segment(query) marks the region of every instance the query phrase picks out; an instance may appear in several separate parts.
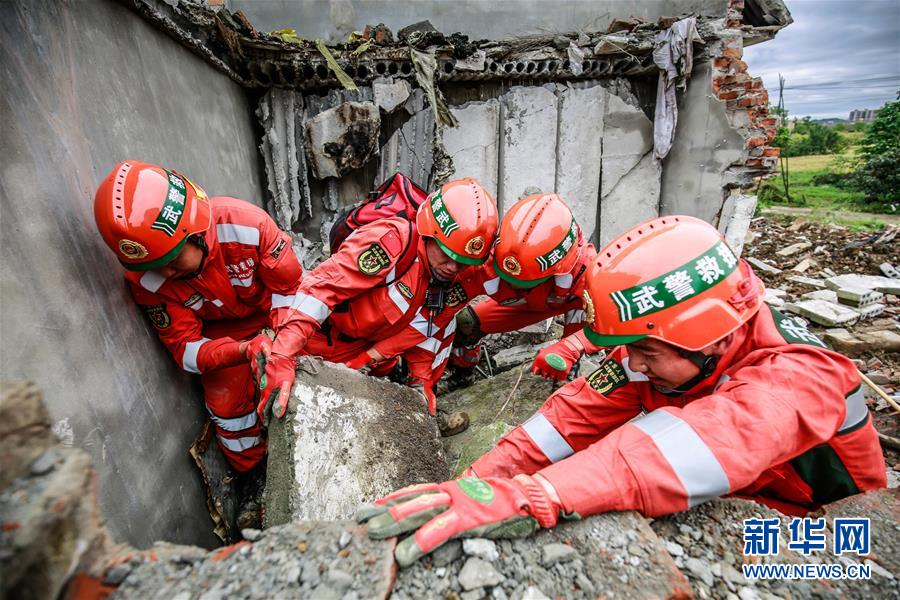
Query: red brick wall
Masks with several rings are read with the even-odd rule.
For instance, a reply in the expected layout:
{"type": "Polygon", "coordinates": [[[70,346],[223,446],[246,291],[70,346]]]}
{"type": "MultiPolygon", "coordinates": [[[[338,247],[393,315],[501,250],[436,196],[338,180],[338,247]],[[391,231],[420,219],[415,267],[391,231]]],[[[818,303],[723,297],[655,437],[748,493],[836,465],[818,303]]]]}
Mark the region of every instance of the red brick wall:
{"type": "Polygon", "coordinates": [[[743,165],[761,175],[766,175],[774,172],[780,150],[769,145],[775,135],[779,122],[777,118],[768,114],[769,97],[761,79],[753,77],[747,72],[747,64],[742,60],[743,42],[740,33],[744,0],[730,0],[726,23],[727,28],[734,30],[735,35],[723,37],[723,54],[713,60],[712,92],[721,100],[725,101],[727,111],[744,111],[747,118],[739,121],[749,124],[746,144],[749,154],[743,165]]]}

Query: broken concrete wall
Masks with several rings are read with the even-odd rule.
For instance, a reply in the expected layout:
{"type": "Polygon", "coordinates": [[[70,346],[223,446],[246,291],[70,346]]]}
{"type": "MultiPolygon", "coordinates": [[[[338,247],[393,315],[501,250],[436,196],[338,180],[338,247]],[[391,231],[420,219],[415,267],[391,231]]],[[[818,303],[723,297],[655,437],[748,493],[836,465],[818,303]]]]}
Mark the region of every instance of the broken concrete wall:
{"type": "Polygon", "coordinates": [[[625,8],[620,0],[573,0],[553,3],[551,9],[543,0],[505,0],[501,2],[486,2],[482,0],[419,0],[414,6],[389,0],[320,0],[313,2],[302,0],[227,0],[226,5],[233,10],[242,10],[260,30],[269,31],[289,27],[295,28],[299,36],[310,39],[322,38],[332,43],[343,42],[352,31],[361,30],[367,25],[382,22],[395,31],[427,16],[438,30],[446,32],[462,32],[474,39],[505,38],[526,33],[605,30],[613,19],[634,16],[653,21],[660,17],[692,13],[707,17],[725,17],[727,0],[659,0],[629,3],[625,8]]]}
{"type": "MultiPolygon", "coordinates": [[[[541,86],[502,86],[484,82],[473,89],[446,84],[451,111],[460,126],[441,129],[440,140],[453,165],[452,177],[476,177],[496,198],[501,214],[526,194],[556,191],[570,204],[587,239],[603,244],[629,226],[658,215],[661,164],[652,154],[653,125],[633,91],[640,85],[621,78],[565,84],[548,83],[541,86]],[[474,95],[485,99],[468,100],[474,95]]],[[[413,89],[402,102],[374,94],[372,90],[408,85],[404,79],[385,78],[355,92],[331,92],[327,97],[273,89],[263,99],[257,112],[265,132],[261,148],[270,177],[269,187],[274,197],[269,207],[281,226],[301,232],[314,243],[321,244],[338,210],[362,199],[365,194],[399,169],[428,190],[433,186],[435,119],[421,89],[413,89]],[[349,170],[341,177],[318,177],[314,169],[305,166],[301,156],[306,153],[308,162],[329,159],[307,141],[297,140],[297,131],[309,126],[310,119],[325,120],[336,105],[347,106],[350,99],[374,97],[381,110],[380,154],[362,169],[349,170]],[[318,114],[310,105],[312,98],[326,110],[318,114]],[[296,106],[294,119],[285,118],[291,108],[296,106]],[[305,207],[312,207],[312,215],[305,214],[305,207]]],[[[337,122],[328,127],[338,132],[337,122]]]]}
{"type": "Polygon", "coordinates": [[[0,378],[33,380],[42,387],[55,430],[67,445],[83,448],[92,456],[98,472],[101,505],[116,536],[140,547],[160,538],[189,543],[214,544],[201,487],[186,450],[205,416],[194,380],[179,369],[133,303],[122,278],[122,269],[95,230],[92,197],[97,184],[121,159],[134,158],[173,166],[204,186],[211,195],[231,195],[258,202],[263,198],[250,108],[242,89],[117,1],[91,0],[63,3],[50,0],[13,0],[0,3],[0,118],[0,144],[4,158],[0,191],[2,258],[0,270],[0,327],[5,345],[0,356],[0,378]]]}
{"type": "Polygon", "coordinates": [[[295,520],[343,519],[352,517],[357,507],[407,485],[445,479],[450,476],[435,420],[428,415],[422,396],[410,388],[367,376],[340,365],[303,358],[285,419],[272,422],[269,432],[269,450],[264,516],[267,527],[295,520]]]}

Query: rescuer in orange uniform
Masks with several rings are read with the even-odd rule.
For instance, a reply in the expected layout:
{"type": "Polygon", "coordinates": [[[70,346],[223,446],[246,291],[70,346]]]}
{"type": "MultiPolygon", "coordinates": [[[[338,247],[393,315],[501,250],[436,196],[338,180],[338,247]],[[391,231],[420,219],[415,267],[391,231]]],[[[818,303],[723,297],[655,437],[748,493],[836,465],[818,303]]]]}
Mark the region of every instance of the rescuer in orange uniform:
{"type": "MultiPolygon", "coordinates": [[[[298,354],[314,355],[358,369],[370,366],[376,375],[388,372],[396,355],[410,346],[404,346],[395,352],[381,352],[379,343],[395,336],[405,329],[426,330],[429,324],[422,319],[422,307],[427,306],[437,316],[443,308],[446,289],[458,275],[470,266],[483,264],[487,259],[496,234],[498,218],[494,199],[474,179],[461,179],[446,183],[422,203],[413,222],[400,216],[381,219],[360,227],[340,245],[338,251],[305,276],[291,303],[291,312],[276,335],[270,357],[265,363],[265,373],[259,372],[262,392],[260,414],[264,413],[266,405],[273,404],[276,416],[283,416],[294,377],[293,357],[298,354]]],[[[413,354],[409,359],[411,372],[431,376],[433,358],[413,354]]],[[[429,400],[429,408],[434,415],[433,395],[428,376],[414,380],[429,400]]]]}
{"type": "Polygon", "coordinates": [[[215,425],[217,441],[229,462],[239,473],[249,471],[265,456],[266,443],[255,409],[255,387],[248,361],[254,349],[271,343],[266,335],[257,335],[264,326],[278,331],[289,312],[285,299],[296,293],[303,272],[292,250],[291,240],[261,208],[230,196],[208,198],[203,189],[175,171],[129,159],[117,165],[101,183],[95,195],[95,221],[104,240],[122,264],[135,301],[149,317],[165,346],[184,370],[201,375],[206,406],[215,425]]]}
{"type": "MultiPolygon", "coordinates": [[[[524,198],[511,207],[502,219],[498,237],[490,258],[482,265],[460,273],[446,292],[446,307],[435,315],[424,305],[410,324],[396,335],[381,340],[373,346],[372,353],[380,357],[404,356],[409,363],[410,375],[415,381],[422,382],[432,410],[435,405],[433,387],[442,374],[456,337],[461,335],[466,343],[475,343],[487,332],[511,331],[556,315],[566,314],[566,335],[583,327],[584,313],[580,304],[586,268],[596,253],[592,245],[585,242],[569,208],[559,196],[551,193],[534,195],[524,198]],[[474,310],[466,306],[469,299],[485,294],[490,297],[475,306],[474,310]]],[[[547,348],[569,357],[568,368],[558,364],[562,371],[553,370],[556,377],[562,378],[581,354],[566,350],[576,344],[571,339],[547,348]]],[[[477,362],[477,351],[468,348],[468,354],[474,354],[474,360],[457,362],[471,366],[477,362]]]]}
{"type": "Polygon", "coordinates": [[[588,272],[584,301],[588,324],[583,332],[594,345],[615,348],[597,370],[558,389],[534,416],[504,437],[494,449],[476,461],[457,481],[413,486],[392,494],[359,512],[375,538],[416,530],[395,549],[400,565],[407,565],[454,536],[504,537],[555,525],[560,516],[585,516],[608,511],[636,510],[649,517],[677,512],[722,495],[753,498],[789,514],[802,514],[827,502],[886,485],[885,464],[853,363],[828,349],[799,322],[763,304],[764,287],[745,262],[736,258],[713,226],[692,217],[661,217],[633,228],[602,249],[588,272]]]}

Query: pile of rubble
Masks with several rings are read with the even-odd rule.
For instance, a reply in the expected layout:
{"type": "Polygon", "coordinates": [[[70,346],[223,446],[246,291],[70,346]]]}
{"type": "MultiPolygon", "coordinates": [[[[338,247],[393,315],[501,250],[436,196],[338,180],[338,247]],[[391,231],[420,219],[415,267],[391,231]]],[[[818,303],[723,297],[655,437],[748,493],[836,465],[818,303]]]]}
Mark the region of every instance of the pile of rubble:
{"type": "Polygon", "coordinates": [[[766,302],[781,312],[794,314],[811,323],[811,329],[833,349],[856,359],[857,367],[890,394],[900,390],[900,262],[900,227],[890,226],[877,233],[855,232],[843,226],[814,223],[799,219],[789,223],[781,223],[761,217],[754,220],[744,248],[744,256],[767,285],[766,302]]]}

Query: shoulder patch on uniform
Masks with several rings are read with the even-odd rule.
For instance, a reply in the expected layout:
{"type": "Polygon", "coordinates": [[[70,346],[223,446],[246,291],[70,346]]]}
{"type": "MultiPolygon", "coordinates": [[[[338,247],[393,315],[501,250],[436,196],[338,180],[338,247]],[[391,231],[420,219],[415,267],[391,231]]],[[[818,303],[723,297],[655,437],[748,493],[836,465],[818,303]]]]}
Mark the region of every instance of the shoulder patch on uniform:
{"type": "Polygon", "coordinates": [[[403,296],[404,296],[408,299],[413,299],[413,293],[409,286],[402,282],[397,282],[397,287],[403,296]]]}
{"type": "Polygon", "coordinates": [[[171,324],[171,319],[166,309],[165,304],[159,304],[155,305],[142,305],[142,308],[153,324],[158,329],[167,329],[171,324]]]}
{"type": "Polygon", "coordinates": [[[627,384],[629,380],[626,372],[620,363],[614,359],[609,359],[587,377],[587,383],[592,389],[601,394],[606,395],[618,388],[627,384]]]}
{"type": "Polygon", "coordinates": [[[393,258],[398,256],[403,249],[403,245],[401,240],[395,231],[390,231],[380,238],[379,243],[389,254],[393,258]]]}
{"type": "Polygon", "coordinates": [[[373,243],[364,251],[358,257],[357,262],[360,272],[367,275],[374,275],[389,266],[391,262],[387,252],[379,243],[373,243]]]}
{"type": "Polygon", "coordinates": [[[269,253],[272,258],[277,259],[280,255],[286,246],[286,240],[281,237],[274,247],[269,253]]]}
{"type": "Polygon", "coordinates": [[[451,287],[447,293],[446,300],[447,306],[452,308],[464,303],[468,300],[468,297],[463,286],[457,282],[451,287]]]}
{"type": "Polygon", "coordinates": [[[824,348],[827,348],[826,344],[819,339],[816,335],[809,331],[802,321],[790,316],[783,314],[769,306],[776,327],[786,342],[792,344],[800,344],[813,345],[824,348]]]}

